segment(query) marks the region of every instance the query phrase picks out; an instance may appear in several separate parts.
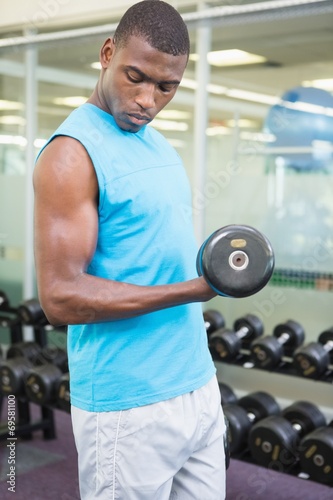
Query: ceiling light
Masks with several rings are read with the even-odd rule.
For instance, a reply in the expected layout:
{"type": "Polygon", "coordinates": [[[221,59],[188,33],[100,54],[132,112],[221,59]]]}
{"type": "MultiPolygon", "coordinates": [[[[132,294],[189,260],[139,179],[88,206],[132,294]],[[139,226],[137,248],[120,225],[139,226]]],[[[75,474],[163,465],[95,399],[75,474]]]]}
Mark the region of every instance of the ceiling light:
{"type": "Polygon", "coordinates": [[[0,100],[0,110],[19,110],[23,109],[23,104],[18,102],[11,101],[5,100],[0,100]]]}
{"type": "Polygon", "coordinates": [[[158,115],[161,118],[166,119],[179,120],[177,119],[183,120],[190,119],[192,115],[191,114],[190,112],[175,110],[169,110],[165,109],[160,111],[158,115]]]}
{"type": "Polygon", "coordinates": [[[227,89],[226,95],[229,97],[251,101],[263,104],[274,105],[280,102],[278,98],[272,95],[258,93],[239,89],[227,89]]]}
{"type": "Polygon", "coordinates": [[[313,87],[323,89],[329,91],[333,91],[333,81],[332,77],[327,79],[318,79],[310,81],[304,81],[303,80],[302,85],[308,87],[313,87]]]}
{"type": "Polygon", "coordinates": [[[90,67],[97,70],[101,70],[102,67],[100,62],[98,61],[96,62],[92,62],[94,63],[90,64],[90,67]]]}
{"type": "Polygon", "coordinates": [[[72,107],[77,107],[87,102],[87,97],[81,96],[69,96],[71,97],[67,97],[61,98],[63,97],[53,98],[52,102],[57,105],[62,105],[72,107]]]}
{"type": "MultiPolygon", "coordinates": [[[[208,52],[207,57],[209,64],[220,67],[225,66],[245,65],[250,64],[256,64],[266,62],[267,60],[265,57],[255,54],[250,53],[242,50],[236,49],[232,49],[228,50],[224,50],[214,51],[208,52]]],[[[191,54],[189,59],[196,62],[199,58],[199,54],[191,54]]]]}
{"type": "Polygon", "coordinates": [[[206,133],[208,136],[225,135],[229,135],[231,132],[229,128],[224,126],[211,126],[213,127],[209,127],[206,129],[206,133]]]}
{"type": "Polygon", "coordinates": [[[240,119],[236,120],[234,119],[229,119],[231,120],[226,120],[226,125],[229,127],[234,128],[232,127],[249,128],[256,128],[258,127],[258,123],[256,121],[247,119],[240,119]]]}
{"type": "Polygon", "coordinates": [[[0,116],[0,124],[9,125],[17,125],[24,126],[26,122],[25,118],[18,116],[10,115],[0,116]]]}
{"type": "Polygon", "coordinates": [[[188,129],[188,124],[183,122],[179,122],[166,120],[154,119],[151,123],[150,125],[159,130],[170,131],[187,131],[188,129]]]}

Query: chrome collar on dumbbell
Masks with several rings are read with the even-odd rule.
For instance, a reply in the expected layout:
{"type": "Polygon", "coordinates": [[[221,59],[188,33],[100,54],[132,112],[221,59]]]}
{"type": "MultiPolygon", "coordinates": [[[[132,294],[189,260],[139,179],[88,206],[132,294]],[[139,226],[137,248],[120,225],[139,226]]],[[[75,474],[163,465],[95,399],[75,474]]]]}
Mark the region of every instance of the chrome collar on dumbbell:
{"type": "Polygon", "coordinates": [[[196,265],[198,274],[204,277],[209,285],[218,295],[238,298],[250,296],[261,290],[268,282],[272,275],[274,268],[274,253],[270,243],[266,237],[251,226],[241,225],[228,225],[214,232],[201,246],[198,253],[196,265]]]}

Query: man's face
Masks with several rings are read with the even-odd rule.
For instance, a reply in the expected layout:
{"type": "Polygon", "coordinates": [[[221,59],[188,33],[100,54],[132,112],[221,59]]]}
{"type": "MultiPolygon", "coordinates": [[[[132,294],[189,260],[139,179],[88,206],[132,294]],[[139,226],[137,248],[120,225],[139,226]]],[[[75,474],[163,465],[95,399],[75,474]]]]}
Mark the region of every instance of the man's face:
{"type": "Polygon", "coordinates": [[[121,129],[132,132],[137,132],[145,125],[154,119],[158,112],[166,106],[174,96],[183,75],[187,62],[187,55],[175,56],[161,52],[150,46],[148,42],[141,38],[131,36],[125,48],[117,48],[111,38],[106,41],[101,51],[101,61],[103,69],[98,91],[101,106],[107,112],[112,114],[117,124],[121,129]]]}

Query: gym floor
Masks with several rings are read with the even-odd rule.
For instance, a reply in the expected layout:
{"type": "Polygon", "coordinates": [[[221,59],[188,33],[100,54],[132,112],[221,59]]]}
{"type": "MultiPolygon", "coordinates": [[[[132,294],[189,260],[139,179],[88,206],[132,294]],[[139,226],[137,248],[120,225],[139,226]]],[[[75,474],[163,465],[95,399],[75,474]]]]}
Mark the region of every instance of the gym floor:
{"type": "MultiPolygon", "coordinates": [[[[8,491],[7,475],[9,471],[8,459],[9,453],[6,441],[0,441],[0,499],[5,500],[28,500],[80,500],[77,477],[77,461],[75,445],[72,433],[70,415],[60,410],[54,410],[57,438],[50,440],[44,440],[42,430],[34,431],[33,439],[28,441],[18,440],[15,449],[15,464],[16,468],[15,487],[15,493],[8,491]]],[[[242,461],[232,459],[227,474],[227,500],[333,500],[333,488],[311,481],[267,469],[242,461]]],[[[40,408],[31,403],[32,421],[40,420],[40,408]]],[[[6,399],[2,405],[2,414],[1,423],[5,421],[6,399]]],[[[193,499],[197,500],[211,500],[209,499],[193,499]]]]}

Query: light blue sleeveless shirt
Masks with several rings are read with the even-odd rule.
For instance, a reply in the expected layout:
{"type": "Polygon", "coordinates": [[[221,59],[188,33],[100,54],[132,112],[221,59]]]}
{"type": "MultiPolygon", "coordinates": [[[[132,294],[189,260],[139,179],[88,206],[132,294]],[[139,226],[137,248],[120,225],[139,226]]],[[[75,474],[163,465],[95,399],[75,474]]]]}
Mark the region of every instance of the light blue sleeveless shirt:
{"type": "MultiPolygon", "coordinates": [[[[164,285],[197,278],[195,262],[198,249],[194,236],[191,217],[191,195],[188,180],[179,156],[162,135],[148,125],[136,133],[125,132],[118,127],[111,115],[91,104],[85,104],[70,114],[49,140],[59,135],[71,136],[81,142],[89,154],[96,172],[99,188],[99,222],[97,247],[87,272],[100,277],[138,285],[164,285]]],[[[178,306],[128,319],[99,323],[73,325],[68,327],[68,346],[71,404],[87,411],[107,411],[127,409],[175,397],[200,387],[209,381],[216,371],[207,344],[207,337],[200,303],[178,306]]]]}

